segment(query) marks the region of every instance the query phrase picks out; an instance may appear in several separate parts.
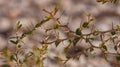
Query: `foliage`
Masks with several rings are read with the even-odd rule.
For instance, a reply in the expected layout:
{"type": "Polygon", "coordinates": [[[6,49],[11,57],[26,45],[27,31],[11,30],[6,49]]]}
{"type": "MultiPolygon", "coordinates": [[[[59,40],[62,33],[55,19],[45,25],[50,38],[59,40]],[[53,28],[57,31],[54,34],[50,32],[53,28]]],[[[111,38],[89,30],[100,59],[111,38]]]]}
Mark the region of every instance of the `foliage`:
{"type": "Polygon", "coordinates": [[[119,0],[97,0],[97,2],[102,2],[103,4],[109,2],[114,3],[118,3],[119,0]]]}
{"type": "MultiPolygon", "coordinates": [[[[66,55],[67,60],[63,60],[62,58],[56,57],[57,59],[64,63],[66,63],[69,59],[74,58],[81,55],[82,54],[86,55],[90,53],[93,54],[94,54],[94,49],[99,49],[103,53],[103,57],[107,60],[107,55],[109,55],[109,54],[114,56],[119,63],[120,59],[120,55],[119,51],[120,47],[120,42],[115,42],[120,39],[118,38],[120,33],[120,25],[113,26],[112,24],[112,29],[105,31],[101,31],[96,28],[93,21],[94,20],[92,15],[91,14],[87,15],[87,19],[86,21],[81,23],[80,27],[75,30],[77,31],[73,31],[68,27],[69,21],[66,25],[60,24],[62,23],[58,20],[62,17],[55,17],[59,9],[60,8],[56,7],[51,11],[49,11],[45,9],[43,9],[44,12],[48,14],[48,16],[45,16],[45,18],[35,25],[32,28],[25,32],[20,35],[17,34],[22,27],[22,25],[19,20],[16,26],[16,31],[15,36],[10,37],[9,41],[16,46],[15,52],[11,51],[10,51],[6,48],[4,48],[1,52],[2,55],[7,58],[7,61],[12,63],[15,65],[13,66],[22,67],[31,67],[27,64],[34,65],[36,67],[44,67],[44,60],[46,57],[47,48],[54,43],[56,47],[59,47],[60,44],[65,41],[69,43],[64,49],[64,52],[66,55]],[[42,47],[35,46],[30,49],[32,50],[27,53],[25,53],[21,54],[21,50],[24,48],[22,44],[24,44],[23,39],[28,36],[32,34],[33,32],[39,28],[45,23],[49,21],[50,20],[54,20],[55,24],[54,23],[53,28],[47,29],[45,29],[45,33],[46,37],[44,40],[40,41],[40,44],[38,44],[42,47]],[[70,38],[69,36],[63,39],[62,40],[59,36],[59,32],[56,30],[63,30],[59,28],[63,28],[67,29],[67,33],[65,30],[64,32],[65,34],[70,35],[72,36],[70,38]],[[115,53],[109,52],[107,45],[108,42],[112,42],[114,45],[114,50],[116,51],[115,53]],[[77,47],[82,40],[83,40],[90,46],[86,48],[80,47],[79,48],[77,47]],[[96,36],[97,37],[99,37],[101,42],[98,47],[92,44],[92,41],[95,41],[96,36]],[[54,31],[55,40],[51,42],[49,40],[51,36],[48,32],[52,30],[53,31],[54,31]],[[87,34],[82,33],[82,31],[85,29],[91,29],[91,32],[87,34]],[[108,39],[104,38],[108,33],[110,35],[108,39]],[[71,49],[70,46],[72,45],[76,48],[73,48],[73,50],[69,50],[71,49]],[[20,55],[21,56],[22,54],[23,58],[21,59],[20,55]],[[94,28],[91,28],[92,27],[94,28]]],[[[116,0],[96,0],[99,2],[105,3],[107,2],[111,2],[115,3],[118,1],[116,0]]]]}

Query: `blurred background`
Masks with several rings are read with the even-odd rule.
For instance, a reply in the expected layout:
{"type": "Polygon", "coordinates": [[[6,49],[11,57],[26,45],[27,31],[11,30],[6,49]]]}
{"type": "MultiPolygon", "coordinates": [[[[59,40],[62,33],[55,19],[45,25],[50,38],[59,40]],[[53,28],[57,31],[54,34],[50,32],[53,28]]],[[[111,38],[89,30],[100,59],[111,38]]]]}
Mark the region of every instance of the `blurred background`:
{"type": "MultiPolygon", "coordinates": [[[[107,30],[111,29],[111,24],[114,23],[115,25],[119,23],[120,21],[120,3],[115,4],[109,3],[104,4],[100,3],[97,3],[96,0],[0,0],[0,50],[5,47],[8,46],[6,47],[12,48],[12,46],[8,43],[8,39],[14,32],[13,30],[17,21],[21,21],[21,24],[22,22],[24,28],[23,29],[21,32],[25,31],[26,30],[31,27],[31,24],[35,25],[37,23],[42,20],[46,13],[42,11],[44,8],[48,10],[52,10],[56,5],[60,7],[60,9],[58,13],[58,16],[62,14],[63,13],[62,17],[61,18],[61,23],[66,24],[68,20],[69,15],[70,17],[70,26],[71,30],[75,31],[79,26],[80,22],[84,22],[86,19],[86,15],[90,13],[91,14],[92,14],[95,19],[94,22],[96,23],[96,27],[100,30],[107,30]],[[64,10],[64,14],[63,12],[64,10]]],[[[98,56],[97,57],[87,58],[85,56],[81,56],[81,57],[78,62],[78,60],[71,60],[67,62],[68,66],[65,67],[114,67],[114,64],[105,61],[105,60],[98,56]]],[[[35,35],[30,37],[31,38],[26,38],[26,40],[25,40],[27,43],[28,44],[27,47],[31,47],[36,44],[38,44],[34,41],[37,37],[38,40],[40,36],[39,33],[40,33],[39,30],[37,31],[35,31],[35,35]],[[32,38],[33,40],[30,39],[32,38]]],[[[61,49],[63,47],[55,49],[55,46],[51,46],[51,50],[52,49],[48,55],[52,56],[50,57],[57,55],[61,49]],[[57,51],[54,51],[55,50],[57,51]]],[[[45,65],[45,67],[63,67],[58,64],[49,60],[46,60],[45,65]]],[[[1,59],[0,62],[1,65],[3,63],[1,59]]]]}

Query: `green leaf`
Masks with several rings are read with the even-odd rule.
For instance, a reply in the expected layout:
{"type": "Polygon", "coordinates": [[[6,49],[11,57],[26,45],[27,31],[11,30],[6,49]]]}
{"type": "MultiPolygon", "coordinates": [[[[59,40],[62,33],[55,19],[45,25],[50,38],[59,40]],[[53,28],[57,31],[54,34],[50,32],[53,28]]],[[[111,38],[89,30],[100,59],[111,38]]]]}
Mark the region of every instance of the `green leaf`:
{"type": "Polygon", "coordinates": [[[44,62],[42,61],[44,60],[40,61],[40,67],[44,67],[44,62]]]}
{"type": "Polygon", "coordinates": [[[115,45],[114,48],[117,52],[117,45],[115,45]]]}
{"type": "Polygon", "coordinates": [[[89,40],[94,40],[94,38],[89,38],[89,40]]]}
{"type": "Polygon", "coordinates": [[[101,41],[103,41],[103,37],[101,33],[100,37],[101,41]]]}
{"type": "Polygon", "coordinates": [[[47,50],[48,46],[49,45],[45,45],[44,47],[43,45],[43,49],[46,50],[47,50]]]}
{"type": "Polygon", "coordinates": [[[58,58],[57,56],[53,58],[58,62],[61,61],[59,62],[63,61],[63,59],[59,57],[58,58]]]}
{"type": "Polygon", "coordinates": [[[1,54],[6,57],[8,57],[12,54],[11,53],[6,46],[5,49],[4,47],[1,51],[1,54]]]}
{"type": "Polygon", "coordinates": [[[21,48],[23,46],[19,44],[18,46],[17,44],[17,48],[21,48]]]}
{"type": "Polygon", "coordinates": [[[32,52],[30,52],[26,54],[25,57],[29,57],[33,55],[35,53],[32,52]]]}
{"type": "Polygon", "coordinates": [[[119,0],[112,0],[113,3],[118,3],[119,0]]]}
{"type": "Polygon", "coordinates": [[[114,45],[115,43],[115,38],[117,37],[110,37],[110,39],[113,43],[114,45]]]}
{"type": "Polygon", "coordinates": [[[120,61],[120,55],[118,56],[116,56],[116,60],[119,61],[120,61]]]}
{"type": "Polygon", "coordinates": [[[58,41],[55,41],[56,48],[60,43],[61,41],[57,40],[58,41]]]}
{"type": "Polygon", "coordinates": [[[2,64],[1,67],[10,67],[10,65],[5,63],[6,64],[2,64]]]}
{"type": "Polygon", "coordinates": [[[85,43],[89,42],[89,38],[86,37],[85,41],[87,42],[85,43]]]}
{"type": "Polygon", "coordinates": [[[10,40],[10,42],[14,44],[18,44],[18,41],[10,40]]]}
{"type": "Polygon", "coordinates": [[[13,54],[12,56],[11,54],[10,59],[12,62],[13,60],[17,62],[17,60],[13,54]]]}
{"type": "Polygon", "coordinates": [[[73,45],[76,46],[77,43],[80,39],[80,37],[75,37],[73,41],[73,45]]]}
{"type": "Polygon", "coordinates": [[[40,63],[40,59],[37,59],[36,62],[36,64],[39,64],[40,63]]]}
{"type": "Polygon", "coordinates": [[[76,34],[79,35],[83,34],[82,33],[80,28],[77,28],[76,30],[76,34]]]}
{"type": "Polygon", "coordinates": [[[23,64],[23,61],[21,60],[18,61],[20,62],[18,63],[23,64]]]}
{"type": "Polygon", "coordinates": [[[97,0],[97,2],[102,2],[103,4],[107,2],[109,2],[114,3],[114,4],[119,2],[119,0],[97,0]]]}
{"type": "Polygon", "coordinates": [[[45,18],[49,19],[53,19],[52,18],[51,16],[45,16],[45,18]]]}
{"type": "Polygon", "coordinates": [[[55,16],[58,11],[60,9],[57,7],[55,7],[54,10],[54,14],[55,16]]]}
{"type": "Polygon", "coordinates": [[[17,26],[17,30],[19,30],[22,26],[22,24],[20,24],[20,21],[18,21],[17,26]]]}
{"type": "Polygon", "coordinates": [[[67,53],[68,51],[68,47],[65,47],[64,49],[64,53],[67,53]]]}
{"type": "Polygon", "coordinates": [[[22,26],[22,25],[21,23],[18,27],[19,30],[22,26]]]}
{"type": "Polygon", "coordinates": [[[72,43],[71,39],[68,39],[68,43],[71,44],[72,43]]]}
{"type": "Polygon", "coordinates": [[[17,23],[18,27],[20,25],[20,21],[18,21],[17,23]]]}
{"type": "Polygon", "coordinates": [[[48,17],[47,19],[45,19],[40,22],[40,26],[44,23],[50,20],[48,17]]]}
{"type": "Polygon", "coordinates": [[[89,25],[88,27],[89,23],[88,22],[84,22],[82,26],[85,28],[89,28],[89,25]]]}
{"type": "Polygon", "coordinates": [[[111,34],[114,35],[117,33],[114,31],[112,31],[111,34]]]}
{"type": "Polygon", "coordinates": [[[36,28],[40,27],[41,23],[37,23],[35,26],[36,28]]]}
{"type": "Polygon", "coordinates": [[[105,3],[109,1],[103,0],[97,0],[97,2],[102,2],[103,5],[105,3]]]}
{"type": "Polygon", "coordinates": [[[99,31],[94,31],[93,34],[95,36],[99,35],[99,31]]]}
{"type": "Polygon", "coordinates": [[[115,26],[117,27],[117,31],[120,31],[120,26],[119,25],[115,26]]]}
{"type": "Polygon", "coordinates": [[[103,58],[107,61],[108,61],[107,56],[106,54],[103,54],[103,58]]]}
{"type": "Polygon", "coordinates": [[[57,25],[56,23],[54,26],[54,29],[58,29],[59,27],[58,23],[57,25]]]}
{"type": "Polygon", "coordinates": [[[32,34],[33,31],[30,30],[26,32],[24,33],[28,35],[32,34]]]}
{"type": "Polygon", "coordinates": [[[101,45],[103,46],[101,47],[107,51],[107,47],[105,45],[101,45]]]}
{"type": "Polygon", "coordinates": [[[90,53],[93,54],[95,53],[93,48],[90,48],[90,53]]]}
{"type": "Polygon", "coordinates": [[[47,19],[44,19],[40,22],[35,25],[35,28],[38,28],[39,27],[44,23],[50,20],[50,18],[45,18],[47,19]]]}

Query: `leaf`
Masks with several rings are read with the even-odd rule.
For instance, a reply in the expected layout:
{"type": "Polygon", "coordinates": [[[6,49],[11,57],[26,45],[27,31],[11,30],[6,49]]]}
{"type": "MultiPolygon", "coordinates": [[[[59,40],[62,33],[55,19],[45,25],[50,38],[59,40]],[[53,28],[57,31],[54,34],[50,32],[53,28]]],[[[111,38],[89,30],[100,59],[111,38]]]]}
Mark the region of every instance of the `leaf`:
{"type": "Polygon", "coordinates": [[[12,56],[11,54],[10,59],[12,62],[13,60],[17,62],[17,60],[13,54],[12,56]]]}
{"type": "Polygon", "coordinates": [[[102,2],[102,0],[95,0],[98,2],[102,2]]]}
{"type": "Polygon", "coordinates": [[[54,14],[55,16],[58,11],[60,9],[57,7],[55,7],[54,10],[54,14]]]}
{"type": "Polygon", "coordinates": [[[40,61],[40,67],[44,67],[44,62],[42,61],[44,60],[40,61]]]}
{"type": "Polygon", "coordinates": [[[29,57],[33,55],[33,52],[30,52],[28,53],[24,56],[29,57]]]}
{"type": "Polygon", "coordinates": [[[101,47],[107,51],[107,47],[105,45],[101,45],[103,46],[101,47]]]}
{"type": "Polygon", "coordinates": [[[17,30],[19,30],[22,26],[22,24],[20,24],[20,21],[18,21],[17,26],[17,30]]]}
{"type": "Polygon", "coordinates": [[[114,48],[117,52],[117,45],[115,45],[114,48]]]}
{"type": "Polygon", "coordinates": [[[45,18],[47,19],[44,19],[40,22],[35,25],[35,28],[38,28],[39,27],[44,23],[50,20],[50,18],[45,18]]]}
{"type": "Polygon", "coordinates": [[[77,28],[76,30],[76,34],[79,35],[83,34],[82,33],[80,28],[77,28]]]}
{"type": "Polygon", "coordinates": [[[94,31],[93,34],[94,35],[96,36],[99,35],[99,31],[94,31]]]}
{"type": "Polygon", "coordinates": [[[46,19],[52,19],[52,17],[50,16],[45,16],[46,19]]]}
{"type": "Polygon", "coordinates": [[[18,61],[20,62],[18,63],[23,64],[23,61],[21,60],[18,61]]]}
{"type": "Polygon", "coordinates": [[[103,54],[104,59],[107,61],[108,61],[107,56],[106,54],[103,54]]]}
{"type": "Polygon", "coordinates": [[[89,42],[89,38],[86,37],[85,41],[87,42],[85,43],[89,42]]]}
{"type": "Polygon", "coordinates": [[[40,26],[41,25],[46,22],[50,20],[49,18],[45,19],[40,22],[40,26]]]}
{"type": "Polygon", "coordinates": [[[36,64],[39,64],[40,63],[40,59],[36,59],[36,64]]]}
{"type": "Polygon", "coordinates": [[[88,27],[89,23],[88,22],[84,22],[82,26],[85,28],[89,28],[89,25],[88,27]]]}
{"type": "Polygon", "coordinates": [[[30,30],[24,33],[25,34],[29,35],[32,34],[33,31],[30,30]]]}
{"type": "Polygon", "coordinates": [[[21,23],[18,27],[19,30],[22,26],[22,25],[21,23]]]}
{"type": "Polygon", "coordinates": [[[71,39],[68,39],[68,43],[71,44],[72,43],[71,39]]]}
{"type": "Polygon", "coordinates": [[[20,25],[20,21],[19,22],[18,20],[17,25],[20,25]]]}
{"type": "Polygon", "coordinates": [[[58,58],[57,56],[53,58],[58,62],[64,61],[63,60],[63,59],[59,57],[58,58]]]}
{"type": "Polygon", "coordinates": [[[4,56],[5,57],[10,57],[11,53],[6,46],[5,48],[4,48],[0,51],[1,53],[0,54],[4,56]]]}
{"type": "Polygon", "coordinates": [[[60,43],[61,41],[57,40],[58,41],[55,41],[56,48],[60,43]]]}
{"type": "Polygon", "coordinates": [[[43,49],[46,50],[47,50],[48,46],[49,45],[45,45],[44,47],[43,45],[43,49]]]}
{"type": "Polygon", "coordinates": [[[94,40],[94,38],[89,38],[89,40],[94,40]]]}
{"type": "Polygon", "coordinates": [[[10,65],[8,64],[2,64],[1,67],[10,67],[10,65]]]}
{"type": "Polygon", "coordinates": [[[103,41],[103,37],[101,33],[100,37],[101,41],[103,41]]]}
{"type": "Polygon", "coordinates": [[[120,26],[119,25],[115,26],[117,27],[117,31],[120,31],[120,26]]]}
{"type": "Polygon", "coordinates": [[[80,39],[80,37],[75,37],[73,41],[73,45],[76,46],[77,43],[80,39]]]}
{"type": "Polygon", "coordinates": [[[58,23],[57,25],[56,23],[54,26],[54,29],[58,29],[59,27],[58,23]]]}
{"type": "Polygon", "coordinates": [[[114,35],[117,33],[114,31],[112,31],[111,34],[114,35]]]}
{"type": "Polygon", "coordinates": [[[35,26],[36,28],[40,27],[41,23],[37,23],[35,26]]]}
{"type": "Polygon", "coordinates": [[[64,52],[65,54],[68,53],[68,52],[70,45],[68,45],[64,48],[64,52]]]}
{"type": "Polygon", "coordinates": [[[14,44],[18,44],[18,41],[10,40],[10,42],[14,44]]]}
{"type": "Polygon", "coordinates": [[[104,44],[103,48],[107,51],[107,48],[104,44]]]}
{"type": "Polygon", "coordinates": [[[90,53],[93,54],[95,53],[93,48],[90,48],[90,53]]]}
{"type": "Polygon", "coordinates": [[[64,48],[64,53],[67,53],[68,52],[68,48],[64,48]]]}
{"type": "Polygon", "coordinates": [[[119,0],[112,0],[113,3],[118,3],[119,0]]]}
{"type": "Polygon", "coordinates": [[[114,45],[115,43],[115,38],[117,37],[110,37],[110,39],[113,43],[114,45]]]}
{"type": "Polygon", "coordinates": [[[21,48],[23,46],[19,44],[18,46],[17,44],[17,48],[21,48]]]}
{"type": "Polygon", "coordinates": [[[119,2],[119,0],[97,0],[97,2],[102,2],[103,4],[107,2],[109,2],[114,3],[114,4],[119,2]]]}
{"type": "Polygon", "coordinates": [[[119,61],[120,61],[120,55],[118,56],[116,56],[116,60],[119,61]]]}

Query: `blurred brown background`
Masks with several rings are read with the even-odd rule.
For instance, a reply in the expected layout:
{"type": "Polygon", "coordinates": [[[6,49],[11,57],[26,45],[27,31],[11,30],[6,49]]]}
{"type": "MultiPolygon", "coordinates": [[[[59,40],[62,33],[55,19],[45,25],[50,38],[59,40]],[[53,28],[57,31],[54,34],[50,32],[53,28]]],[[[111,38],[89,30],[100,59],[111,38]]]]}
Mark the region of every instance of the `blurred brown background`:
{"type": "MultiPolygon", "coordinates": [[[[70,22],[70,26],[73,31],[78,27],[80,22],[86,20],[86,15],[90,13],[94,16],[97,28],[101,30],[107,30],[111,28],[111,23],[113,22],[115,25],[119,23],[120,21],[120,3],[116,4],[108,3],[104,4],[98,3],[94,0],[0,0],[0,49],[1,49],[6,46],[10,46],[8,42],[8,37],[13,34],[14,34],[13,31],[15,25],[18,20],[20,20],[23,25],[23,26],[25,30],[29,27],[30,27],[31,23],[34,24],[35,24],[41,20],[42,20],[45,15],[46,15],[45,12],[42,11],[43,8],[50,10],[54,8],[56,5],[60,7],[60,12],[59,10],[58,15],[61,15],[64,10],[64,15],[63,13],[61,22],[63,23],[67,23],[65,22],[67,21],[69,16],[71,17],[70,22]]],[[[91,58],[87,59],[83,56],[82,56],[79,62],[75,60],[73,62],[73,60],[68,62],[69,66],[66,67],[112,67],[110,63],[106,62],[105,60],[98,57],[99,58],[91,58]]],[[[51,64],[48,60],[46,67],[60,67],[59,65],[53,64],[51,64]]],[[[32,45],[36,44],[28,38],[27,40],[28,44],[32,45]]],[[[54,53],[50,54],[52,56],[56,55],[54,53]]],[[[37,35],[33,38],[37,38],[38,37],[37,35]]]]}

